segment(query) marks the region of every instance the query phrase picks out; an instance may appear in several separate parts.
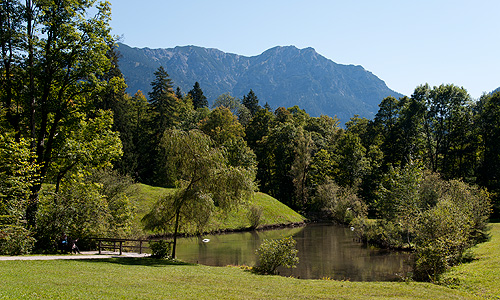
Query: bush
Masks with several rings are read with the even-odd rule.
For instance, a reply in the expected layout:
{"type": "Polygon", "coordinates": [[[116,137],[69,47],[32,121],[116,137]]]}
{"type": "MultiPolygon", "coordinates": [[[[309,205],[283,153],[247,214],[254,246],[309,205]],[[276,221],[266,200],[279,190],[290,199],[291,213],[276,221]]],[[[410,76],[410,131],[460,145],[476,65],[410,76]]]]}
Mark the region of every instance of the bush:
{"type": "Polygon", "coordinates": [[[251,206],[249,209],[247,216],[250,223],[250,227],[253,229],[256,229],[261,223],[262,219],[263,211],[262,207],[255,206],[251,206]]]}
{"type": "Polygon", "coordinates": [[[367,214],[367,206],[356,194],[352,189],[339,187],[335,182],[329,182],[318,187],[317,196],[317,202],[322,203],[324,210],[336,221],[341,224],[348,224],[357,217],[365,217],[367,214]]]}
{"type": "Polygon", "coordinates": [[[264,240],[263,242],[256,251],[258,258],[258,265],[254,269],[257,273],[264,274],[275,274],[278,267],[283,266],[289,268],[295,268],[299,261],[297,255],[298,251],[295,247],[297,242],[291,237],[273,240],[264,240]]]}
{"type": "Polygon", "coordinates": [[[392,248],[399,249],[405,246],[402,229],[398,224],[382,219],[375,222],[369,222],[364,218],[356,218],[350,223],[354,230],[355,235],[365,243],[378,246],[382,248],[392,248]]]}
{"type": "Polygon", "coordinates": [[[35,240],[27,229],[19,226],[4,226],[0,228],[0,255],[21,255],[30,253],[34,246],[35,240]]]}
{"type": "Polygon", "coordinates": [[[416,249],[415,254],[413,266],[413,279],[419,281],[429,281],[435,283],[439,281],[440,275],[446,271],[448,264],[446,258],[446,250],[435,246],[436,245],[429,245],[424,247],[420,247],[416,249]]]}
{"type": "Polygon", "coordinates": [[[152,257],[159,259],[168,259],[171,257],[171,253],[172,243],[165,240],[159,240],[157,241],[150,241],[149,245],[152,253],[152,257]]]}

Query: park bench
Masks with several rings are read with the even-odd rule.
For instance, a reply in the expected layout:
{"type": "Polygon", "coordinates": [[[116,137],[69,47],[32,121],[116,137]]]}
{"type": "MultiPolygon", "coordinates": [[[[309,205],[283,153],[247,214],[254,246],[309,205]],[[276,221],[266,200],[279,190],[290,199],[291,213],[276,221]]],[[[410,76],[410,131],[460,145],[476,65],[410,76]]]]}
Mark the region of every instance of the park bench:
{"type": "Polygon", "coordinates": [[[119,251],[120,256],[126,250],[133,252],[138,252],[140,255],[145,250],[149,249],[149,245],[150,239],[132,239],[110,238],[94,238],[98,245],[99,254],[101,254],[103,250],[109,250],[115,252],[119,251]]]}

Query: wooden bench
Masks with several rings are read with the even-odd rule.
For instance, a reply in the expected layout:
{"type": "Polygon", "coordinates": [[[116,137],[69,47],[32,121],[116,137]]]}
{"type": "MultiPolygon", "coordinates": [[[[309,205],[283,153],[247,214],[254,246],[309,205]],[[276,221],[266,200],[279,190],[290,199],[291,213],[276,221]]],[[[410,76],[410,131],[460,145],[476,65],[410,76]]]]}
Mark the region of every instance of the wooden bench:
{"type": "Polygon", "coordinates": [[[144,250],[149,249],[148,243],[150,242],[150,239],[131,239],[109,238],[94,238],[98,245],[99,254],[101,254],[103,250],[111,250],[116,253],[118,250],[121,256],[125,249],[128,250],[133,250],[130,252],[137,252],[137,250],[139,254],[142,254],[144,250]],[[143,244],[146,243],[146,245],[143,244]]]}

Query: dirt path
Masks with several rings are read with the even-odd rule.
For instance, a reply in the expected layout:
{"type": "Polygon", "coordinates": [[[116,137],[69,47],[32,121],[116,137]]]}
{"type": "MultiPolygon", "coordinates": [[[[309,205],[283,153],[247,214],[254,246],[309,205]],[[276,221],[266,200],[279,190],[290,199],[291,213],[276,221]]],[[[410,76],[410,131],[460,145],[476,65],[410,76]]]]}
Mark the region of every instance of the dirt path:
{"type": "Polygon", "coordinates": [[[99,256],[98,251],[82,251],[81,254],[54,255],[37,255],[15,256],[0,256],[0,261],[23,260],[58,260],[84,259],[96,259],[109,258],[138,257],[146,257],[150,254],[143,254],[127,252],[123,252],[120,256],[119,252],[103,251],[99,256]]]}

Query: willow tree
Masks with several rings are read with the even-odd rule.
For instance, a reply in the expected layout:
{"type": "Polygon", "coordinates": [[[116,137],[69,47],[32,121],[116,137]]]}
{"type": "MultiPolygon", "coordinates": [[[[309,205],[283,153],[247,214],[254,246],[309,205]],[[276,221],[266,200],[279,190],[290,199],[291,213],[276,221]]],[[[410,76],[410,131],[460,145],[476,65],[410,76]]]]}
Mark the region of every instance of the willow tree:
{"type": "Polygon", "coordinates": [[[214,143],[210,137],[197,130],[186,131],[174,130],[167,130],[162,138],[161,145],[165,151],[164,162],[176,180],[176,191],[163,197],[154,205],[152,209],[142,220],[146,229],[162,232],[173,232],[173,244],[172,257],[176,257],[176,243],[179,232],[183,228],[188,231],[194,227],[199,233],[208,222],[213,212],[218,209],[225,211],[235,208],[251,196],[255,188],[254,178],[255,174],[254,168],[236,167],[230,165],[223,149],[215,147],[214,143]]]}

